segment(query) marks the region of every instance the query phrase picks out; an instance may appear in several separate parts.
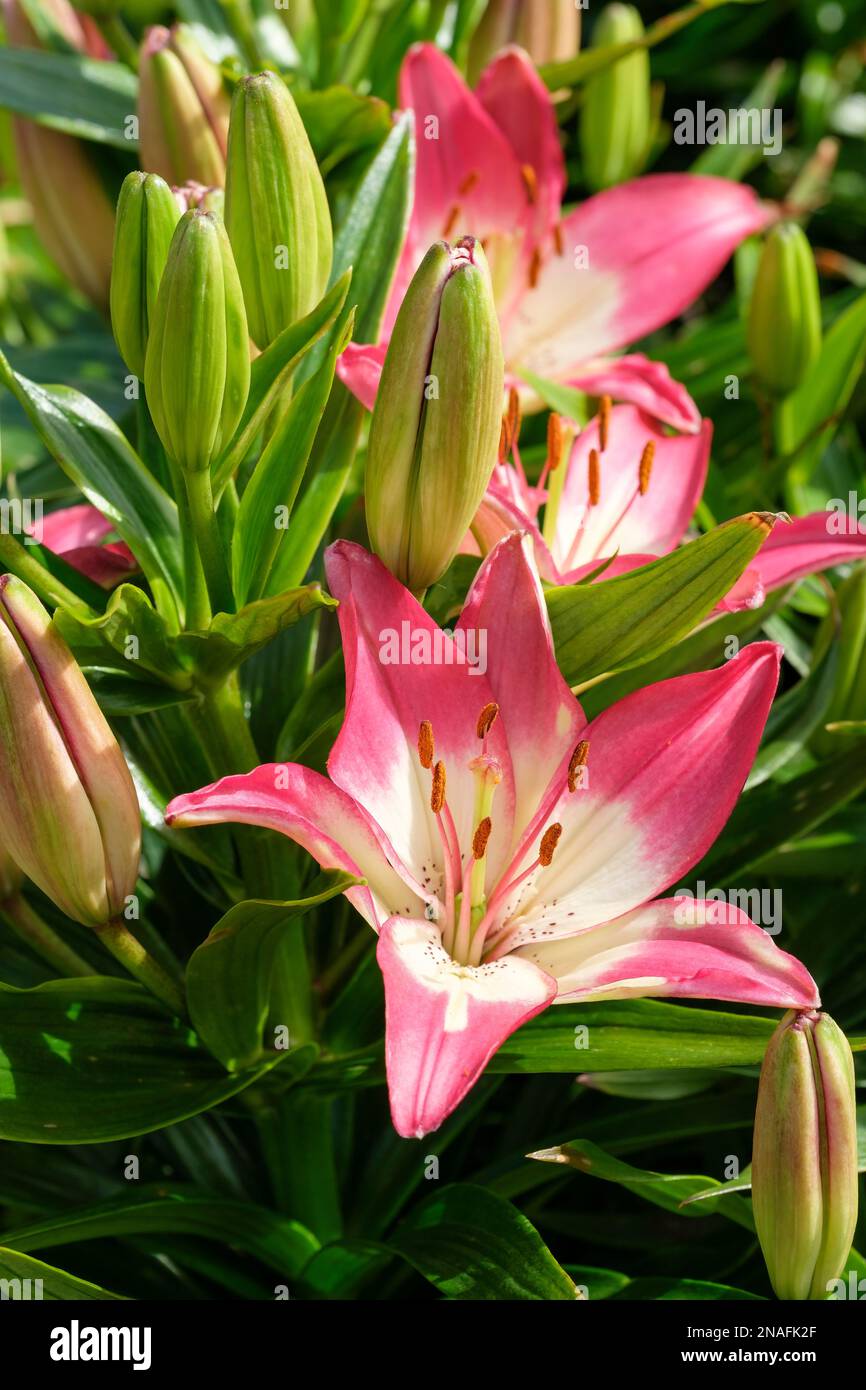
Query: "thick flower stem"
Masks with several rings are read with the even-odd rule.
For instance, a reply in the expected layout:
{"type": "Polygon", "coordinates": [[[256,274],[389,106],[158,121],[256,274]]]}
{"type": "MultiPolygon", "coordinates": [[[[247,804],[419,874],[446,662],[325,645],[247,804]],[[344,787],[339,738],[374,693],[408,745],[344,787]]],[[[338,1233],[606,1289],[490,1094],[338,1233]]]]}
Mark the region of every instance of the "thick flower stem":
{"type": "Polygon", "coordinates": [[[38,915],[21,894],[17,893],[0,904],[0,914],[16,934],[21,939],[44,960],[63,975],[71,977],[92,976],[98,972],[63,941],[61,937],[38,915]]]}
{"type": "Polygon", "coordinates": [[[138,980],[172,1010],[176,1015],[185,1016],[186,1010],[182,989],[150,954],[137,938],[128,930],[121,919],[116,918],[96,930],[98,937],[115,958],[138,980]]]}
{"type": "Polygon", "coordinates": [[[189,631],[203,631],[208,628],[212,614],[203,570],[187,496],[186,486],[182,471],[169,457],[168,462],[172,480],[172,489],[178,509],[183,559],[185,603],[185,628],[189,631]]]}
{"type": "Polygon", "coordinates": [[[203,568],[211,607],[216,612],[231,612],[234,606],[232,592],[216,515],[209,470],[203,469],[195,471],[187,471],[185,475],[186,490],[192,526],[203,568]]]}

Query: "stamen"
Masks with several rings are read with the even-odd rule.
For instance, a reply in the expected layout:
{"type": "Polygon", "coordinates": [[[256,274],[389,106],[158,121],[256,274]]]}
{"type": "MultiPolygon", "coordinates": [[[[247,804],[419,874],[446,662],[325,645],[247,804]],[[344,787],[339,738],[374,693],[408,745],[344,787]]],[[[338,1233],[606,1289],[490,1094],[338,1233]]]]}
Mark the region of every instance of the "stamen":
{"type": "Polygon", "coordinates": [[[429,770],[433,764],[435,746],[432,725],[429,720],[423,720],[420,725],[417,745],[419,758],[422,767],[429,770]]]}
{"type": "Polygon", "coordinates": [[[448,239],[455,226],[461,210],[459,204],[455,204],[451,209],[446,219],[442,234],[443,239],[448,239]]]}
{"type": "Polygon", "coordinates": [[[535,170],[532,165],[526,163],[521,166],[521,172],[527,191],[527,193],[530,204],[534,205],[537,200],[537,178],[535,170]]]}
{"type": "Polygon", "coordinates": [[[477,827],[473,839],[472,849],[475,860],[482,860],[485,855],[492,828],[492,822],[490,816],[485,816],[477,827]]]}
{"type": "Polygon", "coordinates": [[[506,421],[508,430],[509,449],[513,448],[519,437],[521,417],[519,394],[516,388],[512,386],[509,389],[506,421]]]}
{"type": "Polygon", "coordinates": [[[539,851],[538,862],[541,867],[548,867],[551,863],[562,832],[562,825],[554,822],[545,832],[542,838],[539,851]]]}
{"type": "Polygon", "coordinates": [[[599,448],[602,453],[606,450],[608,442],[610,420],[612,405],[611,397],[608,395],[603,395],[600,400],[599,407],[599,448]]]}
{"type": "Polygon", "coordinates": [[[498,450],[498,461],[500,465],[505,463],[510,447],[509,443],[508,424],[507,420],[503,418],[501,424],[500,436],[498,450]]]}
{"type": "Polygon", "coordinates": [[[598,505],[600,498],[600,464],[598,450],[590,449],[588,468],[588,476],[589,498],[590,505],[598,505]]]}
{"type": "Polygon", "coordinates": [[[548,417],[547,432],[547,465],[550,471],[556,470],[561,463],[563,447],[563,431],[561,418],[558,413],[554,412],[548,417]]]}
{"type": "Polygon", "coordinates": [[[562,256],[564,252],[564,241],[561,223],[557,223],[554,227],[553,231],[554,247],[558,256],[562,256]]]}
{"type": "Polygon", "coordinates": [[[588,740],[581,740],[577,745],[570,760],[568,771],[568,790],[573,793],[579,785],[583,785],[584,774],[583,770],[587,763],[590,746],[588,740]]]}
{"type": "Polygon", "coordinates": [[[431,795],[431,810],[436,814],[440,813],[445,802],[446,782],[445,765],[440,759],[433,768],[431,795]]]}
{"type": "Polygon", "coordinates": [[[499,714],[499,705],[495,702],[488,702],[482,709],[478,717],[476,732],[479,739],[484,739],[489,732],[499,714]]]}
{"type": "Polygon", "coordinates": [[[651,440],[645,444],[641,457],[639,469],[639,495],[645,495],[649,487],[654,459],[655,449],[655,442],[651,440]]]}
{"type": "Polygon", "coordinates": [[[528,272],[529,280],[529,288],[534,289],[538,282],[541,266],[541,255],[540,251],[537,247],[533,252],[528,272]]]}
{"type": "Polygon", "coordinates": [[[480,180],[480,173],[476,170],[472,170],[462,181],[458,187],[458,192],[461,196],[465,196],[474,189],[480,180]]]}

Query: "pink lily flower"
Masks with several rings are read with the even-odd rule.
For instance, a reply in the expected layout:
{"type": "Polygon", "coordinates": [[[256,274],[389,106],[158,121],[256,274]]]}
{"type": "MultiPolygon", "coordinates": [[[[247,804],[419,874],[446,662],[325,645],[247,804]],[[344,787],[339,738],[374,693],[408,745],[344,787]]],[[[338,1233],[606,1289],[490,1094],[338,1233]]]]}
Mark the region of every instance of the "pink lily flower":
{"type": "Polygon", "coordinates": [[[329,588],[338,598],[347,676],[346,717],[323,776],[297,764],[268,765],[173,799],[165,815],[171,825],[243,822],[277,829],[305,847],[323,867],[344,869],[367,880],[346,895],[376,931],[386,997],[386,1062],[393,1124],[403,1137],[419,1137],[437,1128],[466,1095],[497,1048],[515,1029],[554,1002],[646,996],[700,997],[799,1008],[812,1007],[819,996],[810,974],[737,908],[699,902],[687,923],[680,920],[677,900],[656,897],[699,859],[720,832],[747,777],[776,687],[781,648],[757,642],[716,671],[667,680],[629,696],[589,724],[557,668],[541,587],[528,538],[513,533],[484,560],[451,640],[375,557],[353,543],[338,540],[325,556],[329,588]],[[472,662],[473,640],[483,637],[484,661],[472,662]]]}
{"type": "Polygon", "coordinates": [[[122,542],[105,542],[115,528],[96,508],[88,504],[79,504],[47,514],[42,519],[40,533],[37,537],[47,549],[60,556],[75,569],[105,589],[111,589],[139,568],[138,563],[127,545],[122,542]]]}
{"type": "MultiPolygon", "coordinates": [[[[550,480],[546,469],[541,487],[528,485],[516,451],[514,465],[499,463],[473,523],[472,536],[463,549],[487,552],[509,531],[527,531],[532,537],[539,574],[546,583],[557,585],[579,582],[608,562],[598,575],[599,581],[624,574],[674,550],[683,540],[705,485],[712,438],[712,422],[703,419],[697,434],[673,436],[665,434],[649,415],[632,405],[622,404],[607,411],[605,427],[596,416],[574,441],[568,460],[562,464],[567,470],[557,509],[555,527],[542,529],[538,518],[549,494],[543,483],[550,480]]],[[[815,572],[866,557],[866,524],[854,525],[841,534],[833,531],[834,512],[818,512],[776,526],[747,570],[715,610],[726,612],[761,607],[768,593],[815,572]]]]}
{"type": "Polygon", "coordinates": [[[380,343],[349,345],[337,366],[342,380],[371,410],[391,329],[408,282],[431,242],[469,232],[481,239],[490,264],[500,316],[508,384],[522,384],[524,371],[598,395],[605,393],[632,402],[681,430],[697,430],[701,421],[689,395],[662,366],[637,353],[615,358],[611,355],[681,314],[718,274],[739,242],[765,225],[774,216],[751,189],[725,179],[667,174],[646,176],[593,196],[563,218],[562,203],[567,181],[552,100],[526,53],[509,47],[487,67],[473,93],[449,59],[430,43],[411,48],[404,61],[399,82],[400,104],[415,112],[417,155],[414,201],[408,234],[386,310],[380,343]]]}

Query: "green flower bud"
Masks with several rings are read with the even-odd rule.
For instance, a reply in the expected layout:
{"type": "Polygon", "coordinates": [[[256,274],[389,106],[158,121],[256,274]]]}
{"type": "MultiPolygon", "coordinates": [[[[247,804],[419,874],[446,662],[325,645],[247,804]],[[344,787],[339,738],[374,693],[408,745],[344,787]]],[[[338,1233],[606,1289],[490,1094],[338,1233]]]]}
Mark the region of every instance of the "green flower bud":
{"type": "Polygon", "coordinates": [[[764,245],[752,293],[747,332],[748,348],[758,379],[771,395],[786,396],[800,384],[818,357],[822,337],[819,286],[813,254],[805,233],[796,223],[779,223],[769,233],[764,245]]]}
{"type": "MultiPolygon", "coordinates": [[[[616,185],[638,174],[646,162],[652,140],[652,123],[649,56],[644,48],[626,56],[586,82],[580,123],[580,139],[584,177],[588,185],[595,191],[616,185]]],[[[645,31],[638,9],[630,5],[613,3],[602,10],[593,28],[591,46],[598,48],[642,38],[645,31]]]]}
{"type": "Polygon", "coordinates": [[[452,247],[441,241],[431,246],[411,282],[398,313],[383,370],[371,424],[366,469],[367,524],[372,547],[397,578],[416,593],[424,590],[439,578],[457,552],[483,496],[497,458],[503,399],[504,367],[498,320],[486,260],[479,242],[469,236],[452,247]]]}
{"type": "Polygon", "coordinates": [[[141,48],[138,109],[140,158],[145,168],[178,186],[191,179],[208,186],[224,184],[230,103],[219,68],[208,58],[186,26],[179,23],[170,29],[158,25],[148,30],[141,48]]]}
{"type": "Polygon", "coordinates": [[[224,226],[214,214],[193,210],[182,216],[175,230],[151,323],[145,363],[145,388],[154,423],[167,453],[184,469],[195,471],[206,469],[228,444],[240,420],[248,396],[250,373],[248,329],[240,284],[224,226]]]}
{"type": "Polygon", "coordinates": [[[244,79],[238,86],[233,99],[227,169],[225,218],[244,292],[253,341],[264,350],[284,328],[308,314],[322,298],[329,279],[333,250],[331,219],[322,178],[305,129],[293,99],[283,81],[273,73],[265,72],[244,79]]]}
{"type": "Polygon", "coordinates": [[[180,219],[180,208],[168,185],[157,175],[136,172],[128,175],[122,186],[117,207],[110,298],[112,328],[121,355],[132,372],[143,379],[148,333],[175,226],[180,219]]]}
{"type": "MultiPolygon", "coordinates": [[[[833,694],[821,724],[825,725],[838,722],[866,720],[866,567],[858,566],[836,591],[839,615],[833,607],[823,621],[816,638],[813,656],[813,667],[820,663],[834,638],[838,643],[838,664],[833,694]]],[[[827,732],[823,727],[809,740],[809,749],[820,759],[842,750],[845,746],[839,736],[827,732]]]]}
{"type": "Polygon", "coordinates": [[[7,575],[0,577],[0,837],[17,865],[70,917],[86,925],[101,926],[122,912],[126,898],[134,892],[140,854],[140,815],[133,782],[117,742],[73,656],[38,599],[21,580],[7,575]]]}
{"type": "Polygon", "coordinates": [[[780,1300],[826,1299],[829,1285],[843,1270],[852,1242],[857,1216],[857,1143],[854,1067],[850,1046],[835,1022],[823,1012],[787,1013],[768,1044],[760,1076],[753,1143],[752,1192],[756,1228],[773,1287],[780,1300]]]}

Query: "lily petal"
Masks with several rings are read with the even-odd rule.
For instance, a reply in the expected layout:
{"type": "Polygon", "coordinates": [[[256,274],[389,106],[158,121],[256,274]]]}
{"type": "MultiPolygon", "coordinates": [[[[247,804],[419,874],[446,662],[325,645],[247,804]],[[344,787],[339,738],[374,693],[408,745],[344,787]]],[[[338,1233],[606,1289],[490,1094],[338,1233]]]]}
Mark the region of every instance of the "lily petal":
{"type": "Polygon", "coordinates": [[[542,268],[535,287],[525,295],[509,326],[505,360],[549,379],[568,380],[579,365],[634,342],[676,317],[687,308],[718,274],[739,242],[768,223],[772,214],[748,187],[725,179],[685,174],[647,175],[592,196],[562,222],[562,254],[549,256],[542,268]]]}
{"type": "Polygon", "coordinates": [[[522,949],[519,954],[558,979],[558,1002],[595,999],[651,997],[703,998],[798,1009],[814,1008],[821,1004],[817,987],[806,968],[796,958],[777,947],[770,936],[737,907],[723,902],[671,898],[656,901],[575,937],[522,949]]]}
{"type": "Polygon", "coordinates": [[[833,532],[840,519],[833,511],[819,511],[774,527],[751,564],[758,574],[766,592],[781,587],[807,575],[844,563],[866,559],[866,523],[860,521],[858,530],[853,523],[848,533],[833,532]]]}
{"type": "Polygon", "coordinates": [[[665,365],[651,360],[642,354],[637,353],[583,364],[570,377],[567,384],[594,396],[610,395],[613,400],[628,402],[637,406],[654,418],[684,433],[697,433],[701,427],[701,418],[697,407],[685,387],[673,379],[665,365]]]}
{"type": "Polygon", "coordinates": [[[394,918],[382,926],[376,955],[384,977],[386,1004],[386,1062],[392,1119],[397,1132],[406,1138],[418,1138],[438,1128],[473,1086],[494,1052],[520,1025],[546,1008],[556,996],[557,982],[530,962],[514,957],[478,967],[458,966],[442,948],[440,930],[427,921],[394,918]]]}
{"type": "Polygon", "coordinates": [[[714,842],[729,816],[752,764],[777,684],[782,649],[774,643],[751,643],[719,669],[668,679],[632,693],[603,712],[583,730],[590,752],[584,786],[563,794],[551,814],[564,827],[552,864],[527,881],[522,891],[522,906],[511,904],[511,915],[521,911],[510,947],[570,935],[618,917],[644,903],[681,878],[714,842]]]}
{"type": "MultiPolygon", "coordinates": [[[[417,735],[422,721],[432,722],[436,759],[445,762],[448,801],[462,847],[468,847],[474,830],[475,778],[469,766],[480,750],[476,732],[478,714],[495,697],[485,673],[469,659],[476,654],[467,646],[465,655],[376,557],[358,545],[339,540],[325,553],[329,591],[340,600],[339,616],[346,667],[346,717],[327,764],[330,775],[384,829],[401,860],[421,883],[430,880],[436,892],[443,869],[440,836],[430,805],[430,773],[420,766],[417,735]]],[[[497,815],[487,853],[494,871],[510,843],[514,809],[513,775],[504,728],[497,720],[489,734],[489,750],[500,762],[503,777],[496,796],[497,815]]]]}
{"type": "Polygon", "coordinates": [[[177,828],[224,823],[255,825],[279,831],[304,847],[324,869],[340,869],[367,879],[367,887],[352,887],[345,895],[374,928],[396,912],[416,915],[423,912],[424,891],[399,863],[398,857],[382,831],[370,821],[352,798],[318,773],[297,764],[265,764],[246,774],[226,777],[206,787],[174,798],[166,808],[166,823],[177,828]]]}
{"type": "Polygon", "coordinates": [[[372,411],[374,406],[385,358],[387,351],[387,340],[377,344],[365,344],[350,342],[346,347],[337,362],[336,371],[339,378],[368,411],[372,411]]]}
{"type": "Polygon", "coordinates": [[[104,588],[112,588],[126,576],[138,569],[138,562],[124,542],[104,544],[105,537],[115,528],[96,508],[84,503],[57,510],[44,516],[40,524],[38,539],[52,552],[63,557],[66,562],[104,588]]]}
{"type": "Polygon", "coordinates": [[[562,572],[618,551],[660,554],[670,551],[681,541],[700,498],[706,479],[712,435],[712,422],[704,421],[698,434],[673,437],[664,434],[650,417],[630,404],[611,409],[607,446],[599,455],[600,491],[598,503],[589,505],[589,451],[599,451],[599,421],[595,417],[575,440],[557,519],[552,555],[562,572]],[[638,486],[642,453],[647,444],[652,444],[654,457],[646,494],[640,496],[638,486]]]}

